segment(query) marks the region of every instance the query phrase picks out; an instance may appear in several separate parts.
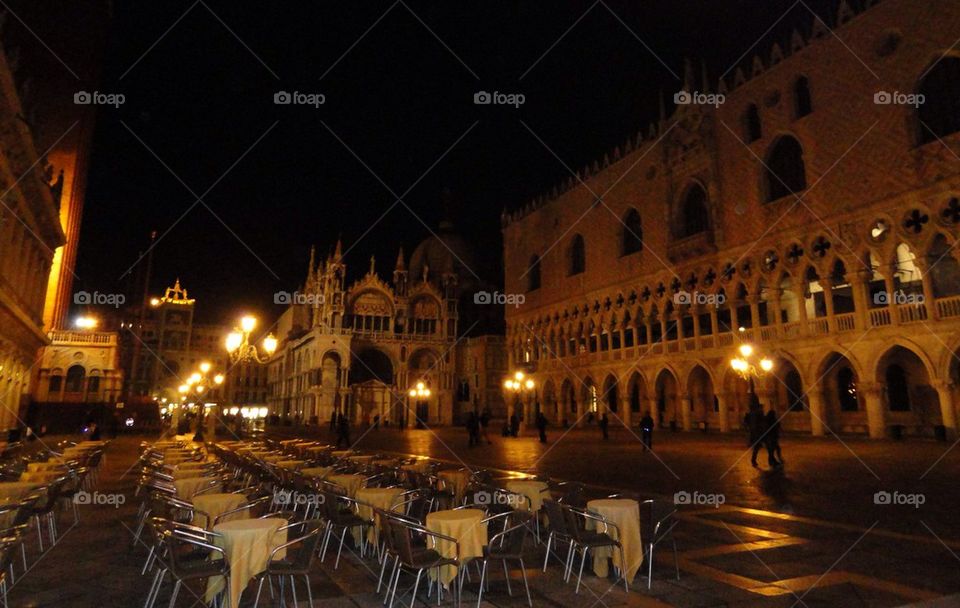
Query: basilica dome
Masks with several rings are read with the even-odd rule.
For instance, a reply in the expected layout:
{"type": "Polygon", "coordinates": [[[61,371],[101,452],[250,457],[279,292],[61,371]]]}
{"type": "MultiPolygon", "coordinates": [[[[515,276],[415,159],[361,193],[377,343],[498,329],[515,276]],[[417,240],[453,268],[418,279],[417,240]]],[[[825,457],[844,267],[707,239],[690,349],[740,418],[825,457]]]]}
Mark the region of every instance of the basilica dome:
{"type": "Polygon", "coordinates": [[[478,273],[476,256],[472,246],[460,235],[454,231],[452,223],[446,220],[440,223],[438,232],[422,241],[414,250],[410,258],[409,275],[412,281],[422,280],[426,267],[429,281],[440,283],[443,274],[453,272],[458,276],[458,285],[461,290],[476,285],[477,281],[474,273],[478,273]]]}

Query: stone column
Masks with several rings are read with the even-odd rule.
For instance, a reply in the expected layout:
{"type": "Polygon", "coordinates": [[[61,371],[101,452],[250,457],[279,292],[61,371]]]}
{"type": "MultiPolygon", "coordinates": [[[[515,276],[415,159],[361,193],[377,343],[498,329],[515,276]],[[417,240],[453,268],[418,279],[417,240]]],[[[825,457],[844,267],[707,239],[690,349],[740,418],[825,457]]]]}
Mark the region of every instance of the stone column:
{"type": "Polygon", "coordinates": [[[770,289],[769,293],[772,297],[767,300],[768,310],[768,317],[772,315],[773,319],[772,325],[776,328],[776,336],[782,336],[782,317],[780,291],[779,289],[770,289]]]}
{"type": "Polygon", "coordinates": [[[864,402],[868,420],[869,434],[870,438],[875,439],[881,439],[886,437],[886,404],[884,403],[883,392],[880,385],[876,383],[865,383],[861,384],[859,393],[862,397],[864,402]]]}
{"type": "Polygon", "coordinates": [[[760,343],[760,328],[759,301],[760,297],[759,294],[749,294],[748,299],[751,316],[751,327],[754,334],[754,340],[760,343]]]}
{"type": "Polygon", "coordinates": [[[832,334],[836,332],[836,326],[834,308],[833,295],[832,290],[833,284],[830,279],[822,279],[819,281],[823,291],[826,310],[826,315],[828,326],[828,332],[832,334]]]}
{"type": "Polygon", "coordinates": [[[683,346],[684,335],[682,321],[683,316],[681,308],[677,307],[674,312],[674,319],[677,330],[678,351],[682,353],[684,349],[683,346]]]}
{"type": "Polygon", "coordinates": [[[935,382],[934,387],[937,392],[939,400],[943,426],[946,428],[948,440],[957,436],[957,409],[956,405],[953,401],[954,390],[954,384],[947,382],[935,382]]]}
{"type": "Polygon", "coordinates": [[[725,393],[715,393],[718,404],[718,409],[719,425],[720,431],[725,433],[730,431],[730,427],[728,407],[727,399],[725,393]]]}
{"type": "Polygon", "coordinates": [[[807,284],[805,277],[801,277],[798,281],[799,284],[796,289],[796,294],[798,301],[798,318],[801,328],[801,335],[809,335],[809,329],[806,308],[806,300],[805,296],[807,284]]]}
{"type": "Polygon", "coordinates": [[[893,277],[897,269],[896,264],[887,265],[887,270],[884,274],[885,289],[887,294],[887,306],[889,313],[891,326],[899,325],[899,318],[898,309],[895,303],[895,285],[893,277]]]}
{"type": "Polygon", "coordinates": [[[685,394],[680,399],[680,405],[682,409],[681,413],[683,428],[686,432],[692,430],[692,414],[691,410],[692,404],[692,400],[690,394],[685,394]]]}
{"type": "Polygon", "coordinates": [[[632,414],[630,406],[630,398],[629,391],[625,390],[621,396],[620,394],[620,410],[619,415],[624,425],[629,428],[631,427],[631,416],[632,414]]]}
{"type": "Polygon", "coordinates": [[[693,333],[695,349],[699,351],[701,347],[700,336],[700,313],[701,307],[698,305],[693,305],[690,310],[692,314],[693,324],[693,333]]]}
{"type": "Polygon", "coordinates": [[[855,322],[857,329],[866,330],[870,326],[869,311],[871,306],[867,286],[871,275],[871,271],[865,268],[848,273],[847,279],[851,285],[853,295],[855,310],[855,322]]]}
{"type": "Polygon", "coordinates": [[[807,393],[808,406],[810,411],[810,420],[811,434],[814,436],[823,436],[825,428],[824,421],[826,416],[822,388],[817,387],[811,392],[807,393]]]}
{"type": "Polygon", "coordinates": [[[925,307],[927,312],[927,320],[934,321],[938,319],[938,314],[932,280],[932,277],[928,271],[928,264],[917,260],[916,264],[921,272],[923,294],[925,307]]]}

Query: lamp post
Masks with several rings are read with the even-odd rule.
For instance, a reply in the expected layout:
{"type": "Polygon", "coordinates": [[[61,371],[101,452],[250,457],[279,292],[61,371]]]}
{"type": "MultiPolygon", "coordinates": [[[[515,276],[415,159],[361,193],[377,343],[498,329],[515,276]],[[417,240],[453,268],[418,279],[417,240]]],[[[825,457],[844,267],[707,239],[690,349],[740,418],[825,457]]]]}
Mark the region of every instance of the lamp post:
{"type": "MultiPolygon", "coordinates": [[[[179,386],[178,391],[181,396],[181,405],[175,408],[171,419],[175,434],[179,423],[179,413],[184,407],[189,397],[199,406],[197,428],[194,438],[195,441],[202,441],[204,437],[203,427],[207,420],[210,424],[209,433],[212,437],[215,432],[215,417],[207,417],[207,404],[203,404],[203,397],[210,390],[215,389],[223,384],[225,378],[222,373],[212,373],[212,365],[208,362],[201,362],[197,370],[188,377],[185,383],[179,386]]],[[[210,404],[211,409],[216,404],[210,404]]]]}
{"type": "Polygon", "coordinates": [[[731,359],[730,364],[732,369],[742,378],[748,381],[748,395],[755,399],[755,378],[759,378],[773,370],[774,365],[772,360],[757,353],[755,348],[750,343],[741,343],[737,350],[737,355],[731,359]]]}
{"type": "MultiPolygon", "coordinates": [[[[413,389],[412,387],[408,393],[411,399],[411,401],[416,398],[416,409],[413,411],[417,412],[424,399],[429,398],[431,394],[430,390],[423,381],[418,381],[413,389]]],[[[417,419],[416,428],[423,428],[423,424],[418,412],[415,416],[417,419]]],[[[409,405],[406,420],[409,421],[409,405]]]]}
{"type": "Polygon", "coordinates": [[[278,343],[277,339],[270,333],[264,338],[261,346],[266,356],[262,358],[255,344],[250,343],[250,336],[257,324],[257,319],[249,314],[240,319],[239,326],[227,335],[225,345],[232,363],[242,363],[252,361],[262,364],[266,363],[269,358],[276,350],[278,343]]]}
{"type": "Polygon", "coordinates": [[[507,378],[504,382],[504,388],[514,394],[513,414],[517,414],[521,422],[525,422],[526,416],[524,416],[522,410],[519,414],[518,411],[522,404],[522,396],[528,393],[532,393],[535,388],[535,383],[531,378],[527,378],[522,371],[516,371],[512,376],[507,378]]]}

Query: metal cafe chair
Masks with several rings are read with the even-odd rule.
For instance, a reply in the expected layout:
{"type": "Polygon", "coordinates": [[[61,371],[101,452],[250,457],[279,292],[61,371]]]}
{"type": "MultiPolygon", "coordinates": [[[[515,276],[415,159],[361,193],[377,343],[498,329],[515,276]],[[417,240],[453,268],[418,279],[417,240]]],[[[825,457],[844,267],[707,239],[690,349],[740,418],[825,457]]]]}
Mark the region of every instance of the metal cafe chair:
{"type": "Polygon", "coordinates": [[[660,500],[646,500],[641,503],[642,538],[646,540],[645,558],[648,565],[648,590],[652,584],[652,570],[654,549],[658,543],[669,539],[673,548],[676,575],[676,579],[680,580],[680,575],[677,548],[673,533],[677,521],[674,516],[676,512],[676,507],[674,503],[660,500]]]}
{"type": "Polygon", "coordinates": [[[553,500],[546,499],[542,502],[547,513],[548,523],[548,539],[544,561],[543,570],[545,573],[553,544],[566,543],[568,548],[566,558],[564,562],[563,579],[567,582],[572,565],[572,560],[575,541],[564,514],[561,504],[553,500]]]}
{"type": "Polygon", "coordinates": [[[153,596],[149,597],[145,608],[152,608],[159,594],[160,588],[167,573],[173,578],[174,584],[169,606],[175,607],[180,588],[185,582],[217,576],[224,576],[224,588],[219,596],[218,605],[224,604],[224,598],[229,597],[229,581],[230,571],[228,562],[222,549],[182,530],[172,529],[163,532],[167,561],[162,563],[155,586],[152,590],[153,596]],[[201,560],[193,559],[184,561],[178,549],[185,545],[209,551],[210,559],[201,560]],[[213,553],[221,554],[220,558],[213,559],[213,553]]]}
{"type": "MultiPolygon", "coordinates": [[[[618,526],[597,513],[564,505],[563,512],[567,518],[568,525],[575,541],[574,550],[579,549],[582,554],[575,594],[579,592],[579,587],[582,581],[582,575],[588,551],[603,547],[613,547],[620,551],[621,563],[626,564],[626,559],[621,542],[618,540],[621,536],[618,526]],[[584,524],[588,521],[593,521],[598,530],[588,530],[584,524]],[[607,533],[611,528],[616,531],[616,539],[607,533]],[[602,531],[598,531],[602,524],[602,531]]],[[[624,572],[619,572],[624,582],[625,590],[629,593],[629,583],[624,572]]]]}
{"type": "Polygon", "coordinates": [[[487,575],[487,567],[490,560],[500,560],[503,566],[508,593],[512,598],[512,591],[507,561],[519,561],[529,607],[533,606],[528,584],[523,556],[531,530],[531,523],[533,519],[533,514],[526,511],[514,511],[488,518],[486,522],[498,518],[503,518],[505,530],[491,536],[484,550],[477,604],[479,608],[482,600],[485,580],[489,586],[487,575]]]}
{"type": "MultiPolygon", "coordinates": [[[[385,533],[389,535],[392,548],[396,553],[396,562],[388,584],[389,606],[392,608],[402,571],[417,572],[411,598],[415,601],[420,580],[424,572],[445,566],[453,566],[458,568],[458,578],[463,574],[459,559],[444,557],[433,548],[415,548],[413,538],[414,533],[438,540],[454,543],[456,555],[460,555],[460,545],[457,539],[437,533],[384,512],[383,524],[385,533]]],[[[456,606],[460,605],[459,581],[455,579],[451,584],[456,606]]],[[[440,600],[440,584],[438,580],[438,603],[440,600]]]]}
{"type": "MultiPolygon", "coordinates": [[[[280,580],[280,606],[285,606],[283,580],[289,578],[294,605],[298,605],[295,586],[296,577],[302,577],[307,590],[309,606],[314,607],[309,577],[323,532],[323,522],[315,519],[295,523],[283,527],[289,531],[296,531],[300,536],[274,548],[271,552],[267,563],[266,570],[256,575],[254,579],[259,579],[254,607],[257,608],[264,581],[272,581],[273,576],[280,580]],[[286,556],[281,559],[275,559],[275,555],[282,550],[287,551],[286,556]],[[296,550],[290,550],[296,546],[296,550]]],[[[271,594],[273,588],[270,582],[271,594]]]]}

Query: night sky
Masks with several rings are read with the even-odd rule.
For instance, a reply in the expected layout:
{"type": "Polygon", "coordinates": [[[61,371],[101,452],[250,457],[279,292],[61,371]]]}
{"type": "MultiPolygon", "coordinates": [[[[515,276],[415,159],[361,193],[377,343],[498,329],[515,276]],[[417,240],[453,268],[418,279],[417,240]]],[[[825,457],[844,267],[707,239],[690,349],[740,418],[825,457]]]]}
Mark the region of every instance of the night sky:
{"type": "MultiPolygon", "coordinates": [[[[569,175],[563,163],[577,170],[657,119],[659,91],[670,101],[686,58],[705,58],[713,80],[745,52],[742,64],[787,37],[795,25],[808,34],[812,15],[802,2],[774,26],[794,0],[651,0],[643,2],[352,2],[134,1],[118,1],[99,91],[124,93],[126,104],[99,112],[81,238],[77,288],[110,292],[128,289],[152,229],[162,235],[154,251],[153,292],[178,277],[198,301],[198,315],[206,321],[226,322],[243,309],[274,317],[282,310],[272,304],[273,291],[294,289],[303,279],[310,244],[325,252],[342,234],[352,278],[366,271],[372,253],[383,278],[390,277],[399,244],[409,253],[442,219],[445,198],[458,230],[474,244],[483,266],[476,271],[501,284],[500,213],[527,201],[569,175]],[[474,92],[481,90],[524,94],[522,107],[473,105],[474,92]],[[318,108],[274,105],[274,92],[323,93],[326,102],[318,108]]],[[[807,4],[832,24],[834,2],[826,0],[807,4]]]]}

